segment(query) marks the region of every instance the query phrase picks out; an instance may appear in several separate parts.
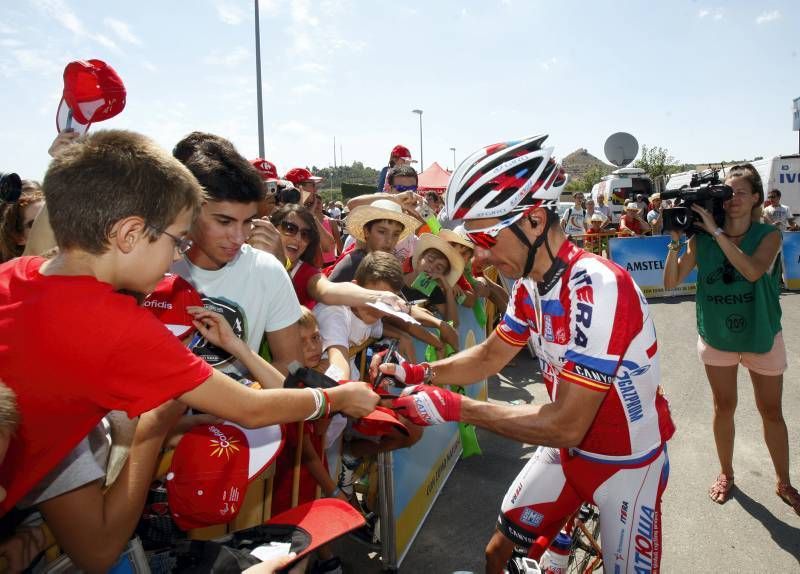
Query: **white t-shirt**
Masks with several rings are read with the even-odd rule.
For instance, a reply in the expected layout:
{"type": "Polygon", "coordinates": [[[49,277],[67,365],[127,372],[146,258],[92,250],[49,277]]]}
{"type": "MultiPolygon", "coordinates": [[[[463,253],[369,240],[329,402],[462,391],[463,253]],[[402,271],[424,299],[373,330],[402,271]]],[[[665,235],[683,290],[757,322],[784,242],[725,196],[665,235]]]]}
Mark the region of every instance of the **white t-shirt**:
{"type": "MultiPolygon", "coordinates": [[[[205,307],[224,316],[238,337],[244,340],[252,350],[258,351],[265,332],[274,332],[285,328],[297,322],[301,315],[300,306],[290,279],[283,265],[272,255],[245,244],[235,259],[219,270],[206,270],[193,265],[186,257],[173,264],[171,271],[189,281],[202,296],[205,307]]],[[[238,379],[248,374],[244,366],[238,361],[234,361],[229,353],[201,339],[193,350],[210,364],[238,379]]]]}
{"type": "Polygon", "coordinates": [[[585,233],[584,223],[585,217],[585,210],[580,208],[573,207],[566,210],[564,214],[564,220],[565,224],[564,229],[565,233],[572,235],[580,235],[585,233]]]}
{"type": "MultiPolygon", "coordinates": [[[[382,321],[379,320],[371,324],[367,324],[357,317],[349,307],[337,305],[331,306],[319,303],[314,307],[313,312],[317,320],[322,342],[323,351],[334,346],[340,346],[346,349],[362,344],[368,339],[372,338],[379,339],[382,335],[382,321]]],[[[350,365],[351,372],[349,379],[358,380],[360,375],[354,360],[350,358],[350,365]]]]}
{"type": "Polygon", "coordinates": [[[788,225],[788,221],[791,216],[790,209],[787,205],[779,204],[781,205],[770,205],[764,209],[764,213],[765,221],[773,225],[782,231],[786,230],[788,225]]]}

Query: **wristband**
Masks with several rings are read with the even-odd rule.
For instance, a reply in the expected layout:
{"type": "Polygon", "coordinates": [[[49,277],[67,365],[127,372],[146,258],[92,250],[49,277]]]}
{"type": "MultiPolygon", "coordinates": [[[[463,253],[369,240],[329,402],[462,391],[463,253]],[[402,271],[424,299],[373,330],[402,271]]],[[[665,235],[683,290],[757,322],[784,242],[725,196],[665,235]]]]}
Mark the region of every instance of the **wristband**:
{"type": "Polygon", "coordinates": [[[430,384],[435,376],[435,374],[431,366],[428,362],[423,362],[418,365],[423,368],[423,381],[430,384]]]}
{"type": "Polygon", "coordinates": [[[324,413],[322,416],[327,418],[331,416],[332,412],[332,402],[326,390],[325,389],[321,389],[324,398],[326,402],[326,408],[324,413]]]}
{"type": "Polygon", "coordinates": [[[722,229],[718,227],[714,230],[713,234],[715,238],[717,238],[724,233],[722,229]]]}

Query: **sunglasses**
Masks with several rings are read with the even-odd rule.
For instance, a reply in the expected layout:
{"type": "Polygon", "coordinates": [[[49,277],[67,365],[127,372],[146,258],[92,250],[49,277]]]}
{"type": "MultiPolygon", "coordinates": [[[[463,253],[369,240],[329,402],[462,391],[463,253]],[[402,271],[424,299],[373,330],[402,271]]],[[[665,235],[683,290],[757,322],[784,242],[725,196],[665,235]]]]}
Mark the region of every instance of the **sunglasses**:
{"type": "Polygon", "coordinates": [[[392,188],[399,192],[408,191],[415,191],[419,188],[418,187],[417,185],[407,185],[409,186],[401,185],[395,185],[397,186],[392,186],[392,188]]]}
{"type": "Polygon", "coordinates": [[[282,221],[279,225],[282,234],[289,237],[295,237],[299,233],[302,240],[310,242],[313,238],[313,232],[308,228],[301,228],[296,224],[286,221],[282,221]]]}
{"type": "Polygon", "coordinates": [[[497,241],[497,237],[500,231],[513,225],[525,214],[523,213],[518,213],[489,227],[475,230],[466,230],[467,237],[476,245],[485,249],[490,249],[496,245],[497,241]]]}

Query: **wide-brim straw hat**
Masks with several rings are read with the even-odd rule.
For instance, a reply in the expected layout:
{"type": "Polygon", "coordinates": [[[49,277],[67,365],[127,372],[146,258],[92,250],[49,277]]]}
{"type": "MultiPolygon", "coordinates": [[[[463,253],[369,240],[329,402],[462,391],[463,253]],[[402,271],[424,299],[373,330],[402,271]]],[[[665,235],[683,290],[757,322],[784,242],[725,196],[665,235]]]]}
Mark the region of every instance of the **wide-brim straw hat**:
{"type": "Polygon", "coordinates": [[[444,228],[440,230],[438,235],[449,243],[456,243],[473,250],[475,249],[475,245],[467,238],[464,226],[462,225],[452,230],[444,228]]]}
{"type": "Polygon", "coordinates": [[[630,211],[638,213],[642,210],[637,206],[635,202],[631,201],[625,204],[625,211],[628,212],[630,211]]]}
{"type": "Polygon", "coordinates": [[[420,226],[421,222],[411,216],[405,214],[399,204],[389,199],[378,199],[369,205],[359,206],[351,210],[347,217],[346,226],[348,233],[356,239],[363,242],[365,240],[363,226],[369,222],[379,220],[393,220],[405,226],[398,240],[402,240],[411,234],[420,226]]]}
{"type": "Polygon", "coordinates": [[[449,286],[454,286],[463,272],[464,266],[464,260],[454,248],[449,244],[447,240],[439,236],[428,233],[423,233],[418,239],[414,246],[414,250],[412,258],[412,265],[415,270],[418,269],[420,259],[423,253],[429,249],[435,249],[443,254],[448,260],[450,264],[450,270],[445,279],[449,286]]]}

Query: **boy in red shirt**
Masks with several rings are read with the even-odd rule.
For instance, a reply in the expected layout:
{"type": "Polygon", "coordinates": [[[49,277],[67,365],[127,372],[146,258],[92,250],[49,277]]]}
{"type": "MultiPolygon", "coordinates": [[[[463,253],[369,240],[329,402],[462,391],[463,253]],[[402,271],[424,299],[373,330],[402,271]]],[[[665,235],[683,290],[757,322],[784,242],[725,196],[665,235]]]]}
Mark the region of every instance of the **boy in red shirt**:
{"type": "MultiPolygon", "coordinates": [[[[192,407],[251,428],[300,420],[320,414],[318,393],[312,390],[253,390],[240,385],[193,355],[151,314],[126,293],[144,294],[152,291],[176,257],[188,248],[187,234],[204,191],[188,170],[144,136],[124,131],[98,132],[70,146],[51,163],[43,183],[52,228],[61,251],[53,260],[24,256],[0,267],[0,377],[17,396],[21,423],[0,470],[0,483],[7,488],[7,497],[0,505],[2,515],[47,474],[111,409],[124,410],[133,418],[174,398],[192,407]]],[[[96,527],[63,534],[74,548],[97,543],[119,506],[141,504],[121,488],[116,497],[106,497],[105,507],[82,509],[98,515],[96,527]]],[[[326,391],[334,409],[358,416],[371,412],[378,398],[364,383],[352,383],[326,391]]],[[[130,481],[150,481],[153,468],[133,471],[130,481]]],[[[134,524],[112,524],[116,528],[133,528],[134,524]]]]}

